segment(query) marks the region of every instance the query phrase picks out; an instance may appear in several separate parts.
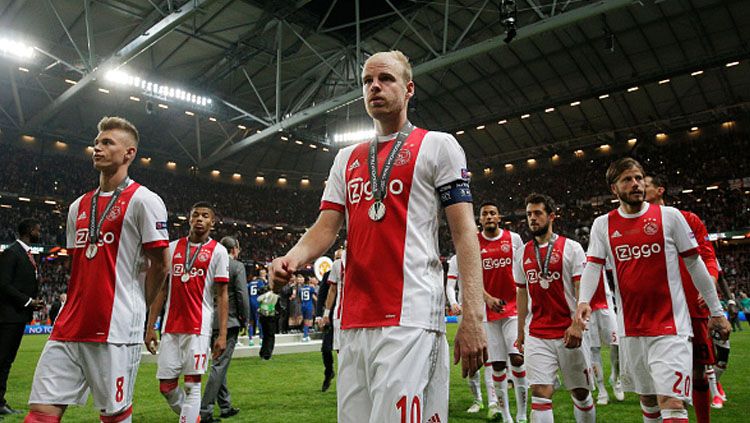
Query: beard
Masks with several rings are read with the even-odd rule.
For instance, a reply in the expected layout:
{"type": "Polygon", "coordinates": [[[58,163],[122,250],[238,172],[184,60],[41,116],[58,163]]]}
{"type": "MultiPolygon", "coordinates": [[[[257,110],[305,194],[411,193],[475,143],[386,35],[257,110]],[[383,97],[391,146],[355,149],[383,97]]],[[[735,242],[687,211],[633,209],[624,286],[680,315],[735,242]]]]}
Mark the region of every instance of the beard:
{"type": "Polygon", "coordinates": [[[41,236],[37,235],[30,234],[29,237],[30,242],[33,244],[39,243],[40,241],[40,237],[41,236]]]}
{"type": "Polygon", "coordinates": [[[550,224],[548,221],[545,225],[540,227],[536,230],[530,230],[532,234],[532,235],[536,237],[545,235],[548,231],[550,226],[550,224]]]}
{"type": "Polygon", "coordinates": [[[639,199],[631,199],[631,194],[627,193],[618,193],[618,198],[621,202],[625,203],[634,208],[639,207],[642,205],[645,199],[645,193],[641,193],[641,198],[639,199]]]}

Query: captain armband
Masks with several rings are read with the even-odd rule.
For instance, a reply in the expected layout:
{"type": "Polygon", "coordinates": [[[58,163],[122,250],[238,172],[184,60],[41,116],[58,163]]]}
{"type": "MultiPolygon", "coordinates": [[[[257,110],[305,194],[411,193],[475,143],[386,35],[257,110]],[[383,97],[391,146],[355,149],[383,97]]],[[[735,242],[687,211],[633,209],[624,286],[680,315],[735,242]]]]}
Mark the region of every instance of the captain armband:
{"type": "Polygon", "coordinates": [[[470,189],[469,182],[465,180],[457,180],[439,187],[437,189],[441,204],[443,208],[447,207],[454,204],[465,202],[472,203],[472,197],[470,189]]]}

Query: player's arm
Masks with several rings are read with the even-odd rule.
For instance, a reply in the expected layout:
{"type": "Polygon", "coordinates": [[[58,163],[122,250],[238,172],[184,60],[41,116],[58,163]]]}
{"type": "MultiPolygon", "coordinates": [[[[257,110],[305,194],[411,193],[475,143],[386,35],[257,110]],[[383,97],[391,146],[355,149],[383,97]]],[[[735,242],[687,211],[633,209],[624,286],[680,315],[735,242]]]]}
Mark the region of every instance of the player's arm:
{"type": "Polygon", "coordinates": [[[338,210],[325,209],[320,212],[317,220],[290,251],[285,256],[272,260],[270,276],[272,289],[278,293],[281,287],[287,283],[292,275],[300,266],[323,254],[333,245],[344,222],[344,213],[338,210]]]}
{"type": "Polygon", "coordinates": [[[145,282],[145,288],[146,306],[149,307],[156,299],[158,294],[166,284],[166,279],[169,267],[170,258],[168,246],[159,247],[144,249],[144,253],[150,262],[150,266],[147,272],[145,282]]]}
{"type": "Polygon", "coordinates": [[[575,319],[582,328],[585,328],[590,317],[591,313],[590,301],[597,289],[603,267],[607,256],[606,250],[606,240],[607,230],[602,219],[598,217],[591,226],[589,247],[586,253],[586,263],[581,274],[578,303],[575,319]]]}
{"type": "MultiPolygon", "coordinates": [[[[164,277],[165,282],[156,294],[148,309],[149,311],[144,339],[144,343],[149,352],[156,354],[158,343],[158,341],[154,327],[157,319],[161,314],[167,296],[167,292],[169,284],[166,282],[167,276],[164,277]]],[[[162,330],[164,329],[162,325],[162,330]]]]}
{"type": "Polygon", "coordinates": [[[463,294],[463,318],[456,335],[454,357],[455,364],[461,359],[463,378],[471,375],[481,368],[487,359],[487,347],[486,336],[482,325],[483,287],[480,259],[479,243],[477,238],[472,206],[471,202],[458,202],[445,207],[445,213],[457,255],[458,265],[461,271],[463,294]]]}
{"type": "Polygon", "coordinates": [[[212,349],[212,357],[215,361],[226,349],[227,324],[228,316],[228,283],[215,283],[216,288],[217,304],[219,322],[218,326],[219,332],[212,349]]]}
{"type": "Polygon", "coordinates": [[[524,352],[526,318],[528,314],[528,295],[526,287],[519,284],[517,286],[516,302],[517,308],[517,324],[518,324],[516,345],[520,353],[524,352]]]}
{"type": "Polygon", "coordinates": [[[447,278],[446,287],[446,294],[453,314],[457,315],[461,314],[461,308],[459,304],[458,304],[456,292],[457,276],[449,274],[447,278]]]}

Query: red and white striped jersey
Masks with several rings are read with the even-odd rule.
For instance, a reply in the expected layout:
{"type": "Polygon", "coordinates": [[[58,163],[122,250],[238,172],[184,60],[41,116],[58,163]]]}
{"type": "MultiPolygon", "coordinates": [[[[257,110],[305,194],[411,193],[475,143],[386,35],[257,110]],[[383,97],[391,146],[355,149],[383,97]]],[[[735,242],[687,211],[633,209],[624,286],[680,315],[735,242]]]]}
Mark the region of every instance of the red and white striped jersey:
{"type": "MultiPolygon", "coordinates": [[[[95,191],[91,191],[76,199],[69,207],[66,232],[68,253],[71,258],[71,275],[67,292],[68,298],[57,319],[50,339],[58,341],[99,342],[130,344],[142,342],[146,316],[145,293],[145,274],[149,264],[143,249],[168,247],[167,211],[160,197],[140,184],[131,181],[121,194],[106,217],[100,229],[97,254],[91,259],[84,257],[89,238],[90,208],[95,191]]],[[[97,216],[101,216],[113,192],[102,192],[97,203],[97,216]]]]}
{"type": "MultiPolygon", "coordinates": [[[[548,268],[549,274],[548,279],[544,280],[540,277],[541,267],[537,260],[533,241],[529,241],[518,253],[514,262],[514,268],[515,278],[519,287],[527,289],[528,307],[529,312],[526,322],[527,332],[532,336],[544,339],[558,339],[563,337],[567,328],[571,325],[576,309],[577,302],[574,283],[580,279],[586,259],[582,246],[577,242],[562,236],[558,236],[554,243],[548,268]]],[[[550,244],[542,244],[540,248],[540,258],[545,258],[550,244]]]]}
{"type": "Polygon", "coordinates": [[[592,310],[607,309],[613,309],[611,302],[612,293],[606,278],[606,269],[611,271],[611,267],[608,262],[604,269],[603,267],[600,276],[599,283],[596,290],[589,303],[592,310]]]}
{"type": "MultiPolygon", "coordinates": [[[[455,182],[469,179],[464,152],[454,137],[448,134],[416,128],[406,140],[394,163],[384,200],[386,211],[384,218],[376,222],[369,218],[368,209],[374,203],[368,172],[368,142],[350,146],[339,151],[333,164],[321,202],[321,210],[332,209],[345,214],[347,225],[347,243],[346,279],[341,304],[343,329],[392,326],[404,326],[445,331],[444,312],[443,271],[438,248],[439,211],[442,205],[436,188],[455,182]]],[[[380,172],[395,139],[394,135],[389,137],[379,137],[377,160],[380,172]]]]}
{"type": "MultiPolygon", "coordinates": [[[[719,270],[717,260],[713,246],[708,239],[708,233],[706,227],[698,216],[691,212],[680,210],[694,234],[698,245],[700,255],[705,264],[710,275],[716,280],[718,279],[719,270]]],[[[691,318],[708,318],[710,315],[708,308],[699,302],[699,293],[695,286],[689,273],[682,259],[680,259],[680,272],[691,318]]]]}
{"type": "Polygon", "coordinates": [[[620,306],[618,328],[621,336],[692,335],[692,331],[679,266],[679,258],[697,254],[698,247],[693,234],[681,213],[674,208],[644,203],[642,210],[634,214],[626,214],[619,208],[597,218],[592,225],[587,261],[604,264],[607,257],[613,262],[616,290],[616,300],[620,306]]]}
{"type": "Polygon", "coordinates": [[[485,291],[494,297],[505,301],[503,313],[497,313],[486,306],[486,315],[487,321],[493,321],[517,315],[516,300],[516,283],[513,272],[514,256],[523,245],[521,237],[516,233],[501,229],[499,235],[495,238],[487,238],[482,231],[478,234],[485,291]]]}
{"type": "Polygon", "coordinates": [[[226,248],[215,240],[211,239],[201,247],[200,244],[190,243],[190,258],[195,253],[195,249],[201,248],[189,272],[189,278],[187,282],[182,282],[182,277],[185,273],[188,259],[185,255],[188,238],[184,237],[170,243],[170,255],[172,259],[164,321],[164,333],[169,333],[211,335],[214,303],[213,283],[229,283],[229,257],[226,248]]]}

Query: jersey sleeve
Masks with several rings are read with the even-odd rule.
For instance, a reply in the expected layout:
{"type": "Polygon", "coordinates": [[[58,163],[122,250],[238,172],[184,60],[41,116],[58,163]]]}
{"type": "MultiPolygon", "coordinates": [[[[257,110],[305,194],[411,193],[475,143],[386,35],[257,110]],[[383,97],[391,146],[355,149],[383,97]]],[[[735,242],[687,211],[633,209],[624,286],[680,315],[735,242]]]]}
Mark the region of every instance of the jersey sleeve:
{"type": "Polygon", "coordinates": [[[341,259],[336,259],[333,264],[327,280],[328,284],[332,284],[335,285],[339,283],[341,271],[341,259]]]}
{"type": "Polygon", "coordinates": [[[320,205],[320,210],[335,210],[344,213],[346,202],[345,175],[346,157],[349,155],[344,153],[348,149],[342,149],[337,154],[331,167],[320,205]]]}
{"type": "Polygon", "coordinates": [[[82,198],[78,197],[69,207],[66,226],[66,249],[75,249],[76,227],[76,220],[78,213],[79,206],[82,198]]]}
{"type": "Polygon", "coordinates": [[[571,279],[575,281],[576,280],[580,280],[587,259],[585,253],[581,244],[572,240],[568,239],[566,242],[568,243],[566,250],[570,249],[570,259],[571,279]]]}
{"type": "Polygon", "coordinates": [[[512,246],[514,251],[514,255],[523,252],[520,252],[523,247],[524,247],[524,243],[520,235],[514,232],[511,232],[511,234],[512,246]]]}
{"type": "Polygon", "coordinates": [[[608,234],[606,222],[607,222],[607,215],[603,215],[594,220],[590,233],[590,237],[588,249],[586,253],[587,257],[587,261],[596,263],[601,265],[605,264],[605,261],[608,254],[607,247],[607,238],[608,234]]]}
{"type": "Polygon", "coordinates": [[[143,247],[147,249],[165,247],[169,246],[169,237],[167,229],[167,210],[161,198],[156,194],[141,187],[146,193],[140,196],[140,200],[137,204],[137,223],[140,234],[143,247]]]}
{"type": "Polygon", "coordinates": [[[520,288],[527,288],[527,282],[524,271],[523,266],[523,261],[524,249],[522,245],[521,248],[515,250],[513,258],[513,275],[515,282],[516,286],[520,288]]]}
{"type": "Polygon", "coordinates": [[[671,207],[664,207],[663,210],[664,228],[669,231],[669,233],[674,242],[680,256],[685,257],[698,254],[698,245],[695,238],[695,235],[682,214],[678,210],[671,207]]]}
{"type": "Polygon", "coordinates": [[[213,265],[215,266],[214,271],[214,283],[229,283],[229,260],[228,253],[225,247],[221,244],[217,244],[214,251],[214,260],[213,265]]]}
{"type": "Polygon", "coordinates": [[[706,266],[710,274],[715,280],[718,279],[719,268],[714,248],[712,244],[708,239],[708,232],[703,222],[695,213],[687,212],[685,216],[689,226],[693,232],[698,245],[698,251],[706,266]]]}
{"type": "Polygon", "coordinates": [[[444,133],[433,133],[440,138],[436,140],[437,146],[435,169],[434,187],[439,188],[456,181],[461,181],[468,182],[468,173],[465,154],[458,142],[452,135],[444,133]]]}

